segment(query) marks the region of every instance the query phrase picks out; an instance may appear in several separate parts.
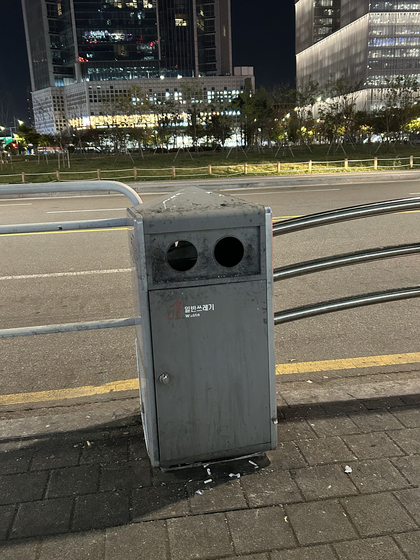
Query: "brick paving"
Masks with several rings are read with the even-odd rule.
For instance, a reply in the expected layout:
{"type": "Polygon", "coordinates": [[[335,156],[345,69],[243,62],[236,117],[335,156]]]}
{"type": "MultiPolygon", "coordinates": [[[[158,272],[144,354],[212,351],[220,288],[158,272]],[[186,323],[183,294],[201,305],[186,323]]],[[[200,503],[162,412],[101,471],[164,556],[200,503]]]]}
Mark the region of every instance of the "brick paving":
{"type": "Polygon", "coordinates": [[[99,410],[103,404],[91,405],[99,411],[88,416],[82,407],[74,407],[74,412],[51,417],[36,415],[1,421],[0,437],[0,560],[230,560],[237,558],[250,560],[419,560],[420,543],[420,391],[401,395],[389,384],[389,393],[376,398],[366,393],[364,398],[311,400],[309,395],[295,395],[279,407],[278,449],[250,461],[246,459],[165,473],[150,466],[134,399],[99,410]],[[120,413],[112,412],[112,406],[119,407],[120,413]]]}

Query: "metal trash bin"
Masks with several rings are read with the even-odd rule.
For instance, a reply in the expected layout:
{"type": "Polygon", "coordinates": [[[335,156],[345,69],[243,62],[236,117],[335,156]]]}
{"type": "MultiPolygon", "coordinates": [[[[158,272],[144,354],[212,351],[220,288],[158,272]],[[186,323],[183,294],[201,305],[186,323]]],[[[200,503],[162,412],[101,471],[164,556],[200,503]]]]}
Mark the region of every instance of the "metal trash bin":
{"type": "Polygon", "coordinates": [[[141,411],[148,452],[153,466],[167,467],[251,455],[275,448],[277,418],[275,392],[275,370],[273,336],[271,220],[271,210],[263,206],[193,187],[189,187],[128,210],[130,246],[132,262],[141,411]]]}

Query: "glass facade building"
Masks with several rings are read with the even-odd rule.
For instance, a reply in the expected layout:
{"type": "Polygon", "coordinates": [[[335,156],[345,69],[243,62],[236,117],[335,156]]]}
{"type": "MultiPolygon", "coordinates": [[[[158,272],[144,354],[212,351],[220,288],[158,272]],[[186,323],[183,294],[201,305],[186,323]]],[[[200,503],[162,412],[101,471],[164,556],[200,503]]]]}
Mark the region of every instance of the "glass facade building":
{"type": "MultiPolygon", "coordinates": [[[[147,96],[151,104],[172,101],[182,113],[185,102],[181,94],[183,87],[197,87],[198,80],[204,105],[217,103],[226,108],[230,100],[246,87],[255,87],[252,67],[232,68],[230,0],[21,0],[23,11],[31,79],[35,126],[39,132],[54,134],[70,128],[108,126],[109,108],[118,97],[130,95],[130,87],[139,87],[147,96]]],[[[129,122],[127,115],[117,115],[117,123],[129,122]]]]}
{"type": "Polygon", "coordinates": [[[74,14],[73,36],[75,37],[77,51],[76,68],[76,80],[114,80],[141,77],[155,76],[159,71],[160,64],[156,0],[139,1],[115,0],[102,1],[70,0],[74,14]]]}
{"type": "Polygon", "coordinates": [[[386,86],[386,80],[401,76],[411,76],[420,81],[420,0],[402,1],[336,0],[295,0],[296,28],[297,86],[302,89],[311,79],[322,86],[331,78],[343,76],[355,84],[362,82],[362,92],[363,108],[369,109],[380,98],[379,90],[386,86]]]}
{"type": "Polygon", "coordinates": [[[82,81],[122,80],[138,78],[215,76],[232,74],[230,0],[22,0],[32,84],[32,90],[36,91],[48,87],[56,87],[82,81]]]}

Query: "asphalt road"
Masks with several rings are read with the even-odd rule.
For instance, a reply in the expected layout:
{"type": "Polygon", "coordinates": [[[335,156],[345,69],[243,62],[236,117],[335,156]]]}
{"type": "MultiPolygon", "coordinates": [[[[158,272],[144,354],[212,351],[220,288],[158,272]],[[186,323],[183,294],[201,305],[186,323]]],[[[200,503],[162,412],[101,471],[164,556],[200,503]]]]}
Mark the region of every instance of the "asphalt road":
{"type": "MultiPolygon", "coordinates": [[[[133,316],[129,253],[126,230],[107,230],[2,236],[0,246],[0,311],[2,328],[84,321],[133,316]]],[[[112,381],[137,377],[133,328],[121,328],[109,330],[0,340],[0,395],[104,384],[112,381]]],[[[419,352],[420,300],[413,299],[311,318],[275,327],[276,363],[328,360],[412,352],[419,352]]],[[[229,194],[272,207],[274,217],[283,218],[374,201],[420,195],[420,179],[411,174],[402,180],[396,175],[393,180],[382,181],[359,178],[354,184],[340,177],[307,181],[298,180],[218,182],[211,185],[229,194]]],[[[420,213],[404,213],[360,220],[283,236],[274,240],[274,266],[365,248],[419,241],[420,213]]],[[[419,285],[419,256],[413,256],[344,268],[282,282],[275,285],[275,311],[339,297],[386,289],[419,285]]],[[[119,195],[101,195],[84,197],[0,198],[0,224],[124,217],[128,200],[119,195]]],[[[142,184],[140,191],[144,201],[175,187],[174,183],[166,184],[142,184]]],[[[346,375],[360,376],[366,373],[334,371],[326,375],[318,374],[318,379],[346,375]]],[[[374,372],[387,373],[390,367],[385,365],[374,372]]]]}

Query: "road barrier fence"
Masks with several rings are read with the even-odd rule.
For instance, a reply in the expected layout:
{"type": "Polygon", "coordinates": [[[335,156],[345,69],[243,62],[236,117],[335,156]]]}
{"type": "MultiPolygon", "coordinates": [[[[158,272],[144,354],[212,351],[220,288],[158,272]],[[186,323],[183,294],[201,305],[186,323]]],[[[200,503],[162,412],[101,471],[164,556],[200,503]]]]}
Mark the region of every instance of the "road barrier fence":
{"type": "Polygon", "coordinates": [[[86,171],[67,170],[57,169],[50,172],[24,172],[9,174],[0,173],[0,183],[60,182],[80,180],[93,181],[111,180],[116,181],[140,181],[170,179],[200,178],[213,177],[218,178],[251,175],[272,175],[309,174],[331,172],[352,172],[372,170],[420,169],[420,157],[410,156],[406,157],[396,157],[381,158],[375,157],[368,159],[353,160],[346,158],[341,160],[327,161],[318,161],[312,160],[300,162],[284,162],[278,161],[270,163],[250,163],[222,165],[209,164],[201,167],[178,167],[144,168],[134,167],[122,169],[94,169],[86,171]]]}
{"type": "MultiPolygon", "coordinates": [[[[392,213],[420,210],[420,196],[401,199],[377,202],[333,210],[285,220],[273,223],[273,233],[274,237],[308,229],[347,221],[392,213]]],[[[420,242],[402,245],[383,247],[343,254],[297,263],[290,266],[277,268],[273,272],[273,280],[276,281],[330,269],[358,264],[376,260],[412,255],[420,252],[420,242]]],[[[420,285],[403,288],[363,294],[346,298],[321,302],[311,305],[281,311],[274,314],[274,325],[332,312],[364,306],[416,297],[420,297],[420,285]]],[[[83,190],[114,191],[126,195],[134,206],[142,202],[140,196],[130,187],[121,183],[101,180],[95,183],[89,181],[68,183],[58,185],[44,184],[9,186],[1,190],[1,194],[30,194],[50,192],[83,191],[83,190]]],[[[139,319],[131,318],[121,318],[112,320],[26,327],[9,329],[0,329],[0,339],[13,337],[108,328],[131,326],[139,319]]],[[[118,219],[7,225],[0,226],[0,235],[19,233],[65,231],[83,229],[110,228],[128,226],[127,218],[118,219]]]]}

